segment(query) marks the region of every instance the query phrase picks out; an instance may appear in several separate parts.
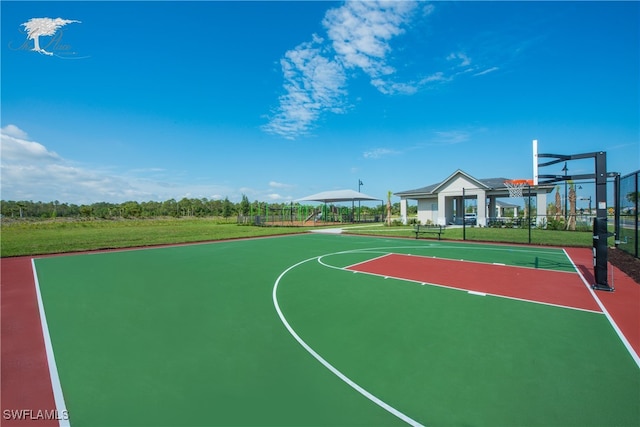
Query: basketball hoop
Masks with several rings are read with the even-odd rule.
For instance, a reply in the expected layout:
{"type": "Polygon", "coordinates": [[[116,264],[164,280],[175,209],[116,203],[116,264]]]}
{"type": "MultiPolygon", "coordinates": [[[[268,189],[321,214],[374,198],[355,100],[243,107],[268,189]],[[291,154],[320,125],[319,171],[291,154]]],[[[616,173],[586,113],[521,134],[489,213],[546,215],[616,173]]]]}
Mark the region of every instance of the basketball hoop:
{"type": "Polygon", "coordinates": [[[508,180],[504,182],[504,183],[507,188],[509,192],[509,197],[514,198],[523,197],[523,190],[525,186],[529,186],[533,185],[533,180],[525,179],[515,179],[513,180],[508,180]]]}

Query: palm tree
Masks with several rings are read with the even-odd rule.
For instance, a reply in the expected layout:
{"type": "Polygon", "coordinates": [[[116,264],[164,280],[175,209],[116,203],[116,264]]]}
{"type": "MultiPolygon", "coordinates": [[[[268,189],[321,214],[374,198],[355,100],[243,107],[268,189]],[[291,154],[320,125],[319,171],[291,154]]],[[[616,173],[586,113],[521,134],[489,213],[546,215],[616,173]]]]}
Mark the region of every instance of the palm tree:
{"type": "Polygon", "coordinates": [[[567,230],[572,230],[573,232],[576,228],[576,199],[577,201],[575,186],[572,182],[570,185],[568,198],[570,206],[569,216],[567,226],[567,230]]]}
{"type": "Polygon", "coordinates": [[[562,207],[560,191],[560,186],[556,186],[555,203],[555,219],[556,221],[560,221],[562,216],[562,207]]]}

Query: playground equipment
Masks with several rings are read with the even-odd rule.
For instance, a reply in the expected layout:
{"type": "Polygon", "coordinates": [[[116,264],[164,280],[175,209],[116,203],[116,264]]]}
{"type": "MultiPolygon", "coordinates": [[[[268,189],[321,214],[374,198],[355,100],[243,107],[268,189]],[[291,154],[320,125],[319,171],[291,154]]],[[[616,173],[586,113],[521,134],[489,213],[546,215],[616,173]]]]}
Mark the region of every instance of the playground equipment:
{"type": "Polygon", "coordinates": [[[353,209],[349,207],[324,204],[320,206],[301,205],[297,203],[291,203],[287,205],[279,204],[255,203],[250,206],[248,215],[238,214],[238,224],[245,225],[270,226],[309,226],[340,223],[347,223],[356,222],[356,218],[359,218],[358,222],[377,222],[380,218],[380,214],[366,214],[368,208],[362,208],[353,209]]]}

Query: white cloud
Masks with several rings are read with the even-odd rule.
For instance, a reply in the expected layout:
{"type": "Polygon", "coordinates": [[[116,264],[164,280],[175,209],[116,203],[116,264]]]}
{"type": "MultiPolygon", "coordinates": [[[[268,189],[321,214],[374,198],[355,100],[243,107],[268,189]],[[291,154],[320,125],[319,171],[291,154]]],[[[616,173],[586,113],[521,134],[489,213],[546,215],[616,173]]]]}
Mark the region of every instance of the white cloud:
{"type": "Polygon", "coordinates": [[[499,67],[495,67],[495,66],[490,68],[474,74],[473,76],[479,76],[483,75],[499,70],[499,67]]]}
{"type": "Polygon", "coordinates": [[[271,194],[266,194],[266,198],[269,200],[274,201],[285,201],[292,200],[292,197],[290,196],[283,196],[277,193],[269,193],[271,194]]]}
{"type": "Polygon", "coordinates": [[[338,114],[344,113],[348,108],[346,101],[347,69],[360,69],[371,78],[371,84],[384,94],[410,94],[415,92],[413,85],[406,83],[394,83],[389,77],[395,73],[395,69],[387,63],[387,57],[391,51],[390,40],[403,32],[418,3],[401,1],[348,1],[343,6],[327,11],[323,23],[329,38],[328,42],[314,34],[310,42],[303,43],[286,53],[280,61],[284,79],[284,93],[279,99],[279,106],[263,129],[267,132],[277,134],[289,139],[308,134],[323,113],[330,112],[338,114]]]}
{"type": "Polygon", "coordinates": [[[340,62],[348,69],[360,69],[370,77],[373,85],[383,93],[387,94],[411,92],[405,84],[398,84],[386,80],[397,71],[393,66],[388,63],[388,57],[392,50],[390,43],[392,39],[405,32],[405,28],[411,21],[418,3],[406,1],[348,1],[341,7],[329,10],[325,15],[323,22],[330,40],[340,62]]]}
{"type": "Polygon", "coordinates": [[[279,105],[262,130],[290,139],[309,134],[324,113],[344,114],[349,109],[347,88],[348,80],[357,77],[358,71],[365,74],[374,88],[384,95],[412,95],[423,89],[428,89],[466,75],[480,76],[496,71],[498,67],[487,68],[482,61],[473,61],[469,49],[454,51],[443,57],[446,63],[445,69],[433,71],[425,77],[417,76],[413,80],[398,81],[398,73],[393,64],[393,51],[392,42],[411,28],[415,18],[425,17],[434,12],[434,5],[411,1],[346,1],[342,6],[329,9],[321,22],[326,32],[326,39],[314,34],[310,42],[304,43],[287,52],[281,60],[281,64],[284,80],[284,93],[279,99],[279,105]]]}
{"type": "Polygon", "coordinates": [[[172,172],[159,168],[136,169],[119,173],[106,168],[82,166],[62,157],[46,148],[43,144],[28,140],[28,134],[13,124],[0,129],[0,166],[1,198],[5,200],[63,201],[68,203],[123,202],[129,200],[137,201],[179,199],[185,194],[207,195],[212,194],[225,194],[230,197],[241,198],[235,189],[225,186],[211,184],[183,183],[175,181],[172,172]]]}
{"type": "Polygon", "coordinates": [[[444,145],[452,145],[457,144],[468,141],[470,138],[470,133],[466,131],[455,130],[453,131],[439,131],[435,132],[436,137],[433,142],[444,145]]]}
{"type": "Polygon", "coordinates": [[[92,169],[78,167],[65,160],[56,153],[49,150],[42,144],[29,140],[26,132],[14,125],[8,125],[0,130],[0,151],[1,155],[0,170],[0,175],[2,183],[2,198],[6,199],[47,201],[54,199],[76,202],[80,199],[103,196],[104,200],[111,199],[118,194],[123,197],[132,196],[140,196],[140,192],[133,187],[120,177],[103,174],[92,169]]]}
{"type": "Polygon", "coordinates": [[[457,65],[460,67],[465,67],[470,65],[471,63],[471,59],[463,52],[459,52],[455,53],[452,53],[445,58],[450,61],[460,60],[458,61],[461,61],[457,65]]]}
{"type": "Polygon", "coordinates": [[[283,183],[278,182],[274,181],[270,181],[269,183],[269,187],[276,188],[285,188],[283,189],[293,188],[294,186],[294,185],[283,183]]]}
{"type": "Polygon", "coordinates": [[[399,152],[391,149],[383,148],[377,148],[363,153],[363,157],[369,159],[378,159],[385,156],[399,154],[399,152]]]}
{"type": "Polygon", "coordinates": [[[417,3],[391,1],[387,2],[367,1],[348,1],[341,7],[329,10],[326,14],[323,23],[332,42],[333,47],[347,68],[359,68],[373,78],[394,73],[394,68],[387,64],[386,57],[391,50],[389,43],[392,38],[397,36],[404,32],[403,26],[408,22],[417,3]]]}
{"type": "Polygon", "coordinates": [[[0,129],[0,152],[3,162],[24,161],[30,162],[43,161],[57,161],[61,158],[54,152],[47,150],[45,146],[37,142],[27,140],[28,134],[13,124],[0,129]]]}
{"type": "Polygon", "coordinates": [[[1,129],[2,135],[6,135],[22,139],[26,139],[28,138],[28,134],[24,131],[16,126],[12,124],[10,124],[1,129]]]}
{"type": "Polygon", "coordinates": [[[284,86],[285,94],[280,97],[279,107],[275,115],[263,129],[268,132],[278,134],[290,139],[309,133],[314,123],[324,111],[339,113],[345,112],[345,107],[344,103],[346,78],[343,67],[333,60],[329,59],[324,56],[323,40],[314,35],[311,42],[304,43],[287,52],[281,61],[281,65],[285,81],[284,86]]]}
{"type": "Polygon", "coordinates": [[[413,94],[417,92],[419,88],[417,84],[411,83],[396,83],[388,80],[380,79],[373,79],[371,82],[373,86],[377,88],[380,92],[386,95],[409,95],[413,94]]]}
{"type": "Polygon", "coordinates": [[[121,203],[127,201],[162,201],[172,199],[180,200],[185,197],[190,198],[221,200],[227,197],[232,201],[239,202],[244,193],[252,200],[289,201],[293,198],[287,193],[296,186],[271,180],[265,188],[257,189],[211,183],[206,177],[200,180],[186,179],[186,175],[174,170],[157,167],[140,167],[122,171],[108,166],[84,165],[62,157],[48,149],[45,145],[30,140],[26,132],[14,125],[8,125],[0,130],[0,181],[2,185],[0,198],[4,200],[29,200],[46,202],[57,200],[67,203],[88,204],[99,202],[121,203]],[[274,189],[284,192],[279,194],[274,189]]]}

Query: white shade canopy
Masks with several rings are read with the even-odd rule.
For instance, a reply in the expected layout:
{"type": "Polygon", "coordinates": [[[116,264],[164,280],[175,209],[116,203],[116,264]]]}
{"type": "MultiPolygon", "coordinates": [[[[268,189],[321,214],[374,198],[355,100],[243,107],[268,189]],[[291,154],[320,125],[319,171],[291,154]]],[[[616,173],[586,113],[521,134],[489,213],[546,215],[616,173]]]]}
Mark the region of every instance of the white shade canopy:
{"type": "Polygon", "coordinates": [[[381,201],[382,199],[372,197],[362,193],[352,190],[347,189],[345,190],[341,190],[327,191],[307,196],[295,201],[314,201],[328,203],[340,202],[355,201],[381,201]]]}

